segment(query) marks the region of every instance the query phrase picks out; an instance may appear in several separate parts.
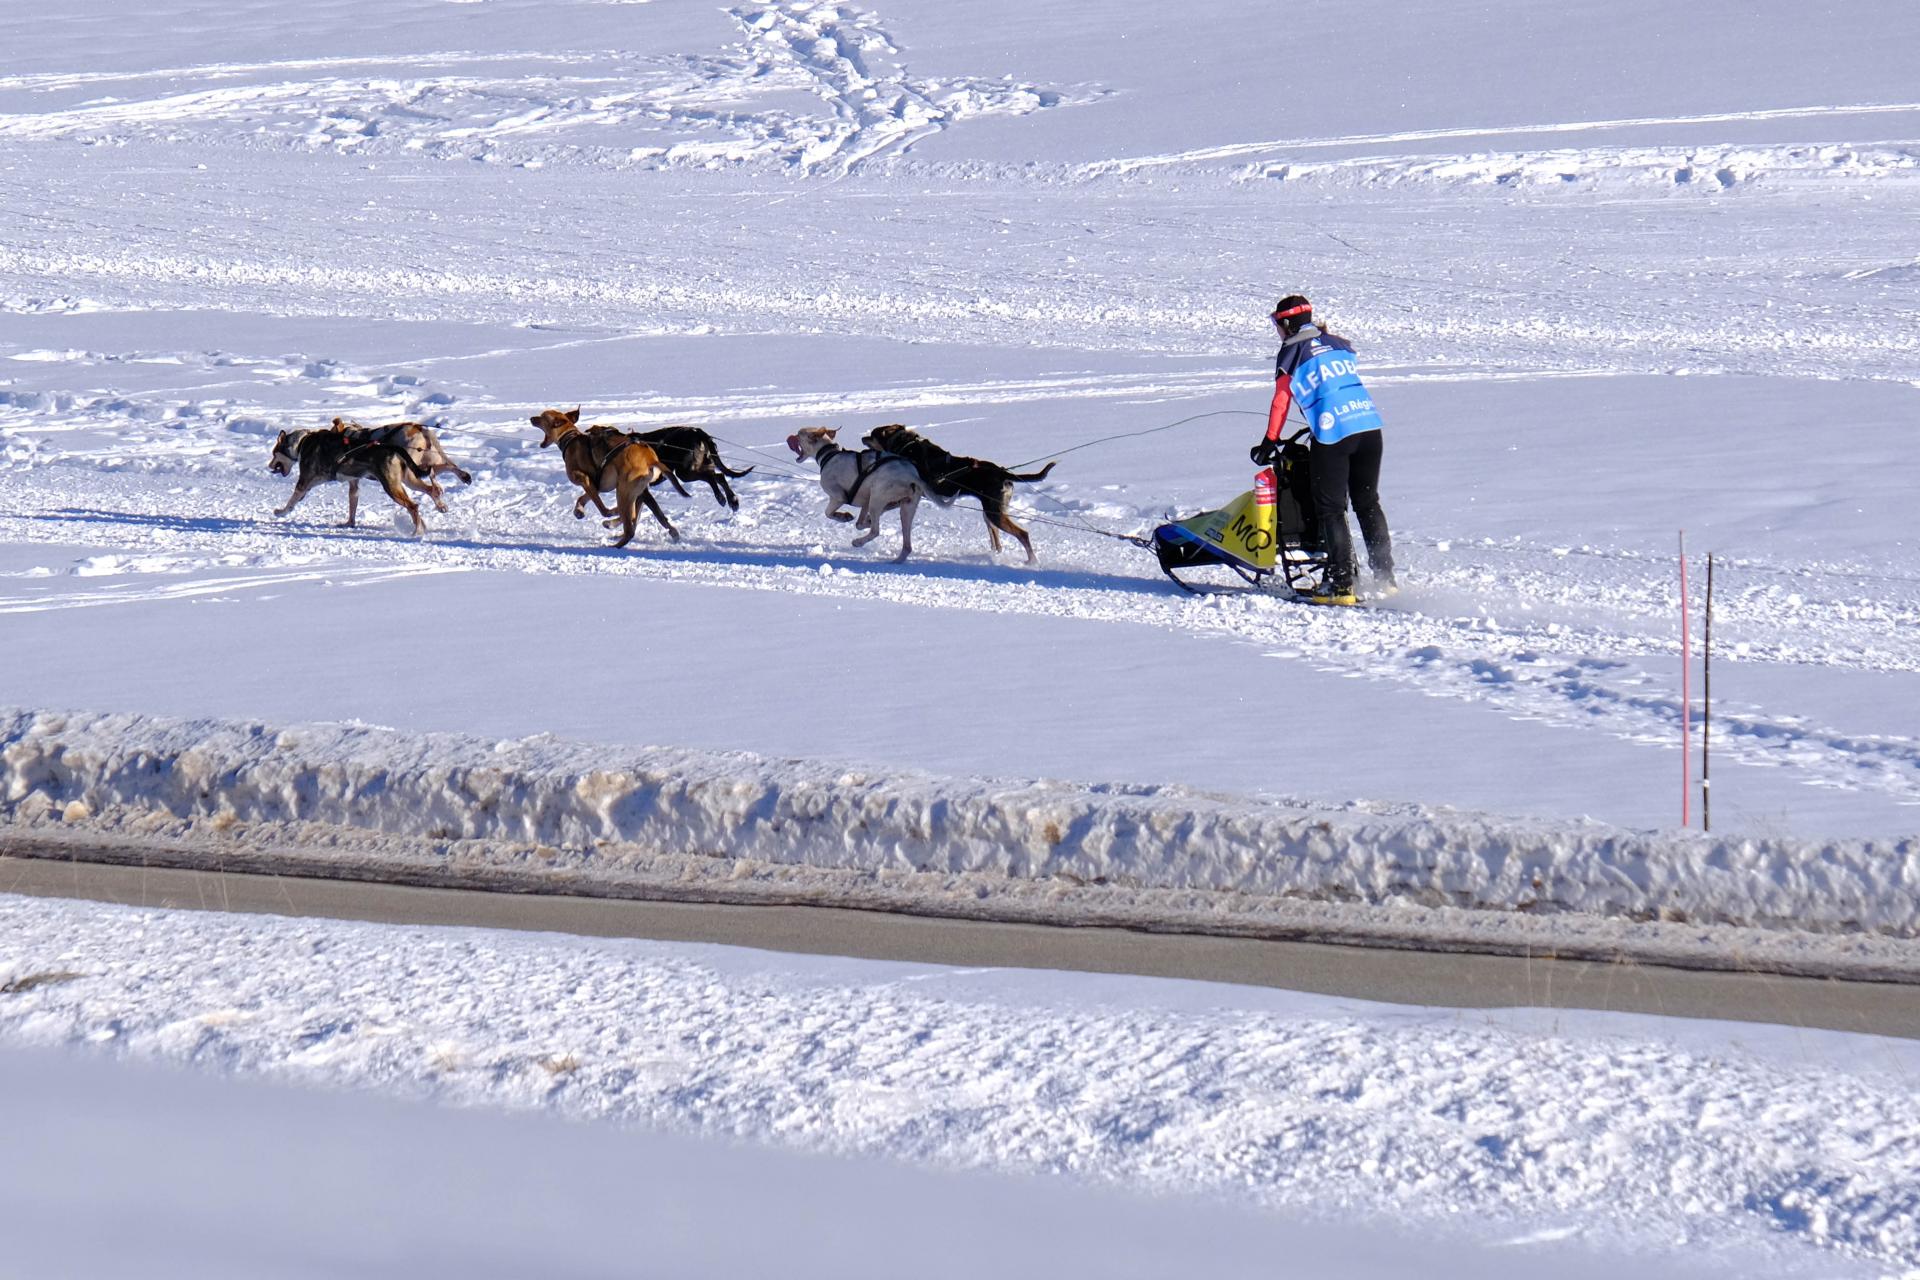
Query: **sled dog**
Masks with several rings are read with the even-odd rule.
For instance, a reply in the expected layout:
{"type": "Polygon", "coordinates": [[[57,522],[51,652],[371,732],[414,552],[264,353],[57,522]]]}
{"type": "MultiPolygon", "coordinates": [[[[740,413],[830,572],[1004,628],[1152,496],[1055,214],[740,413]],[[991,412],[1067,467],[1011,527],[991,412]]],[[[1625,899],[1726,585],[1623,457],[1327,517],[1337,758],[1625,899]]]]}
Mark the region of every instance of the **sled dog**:
{"type": "Polygon", "coordinates": [[[639,507],[643,502],[674,542],[680,537],[651,492],[651,485],[673,478],[652,447],[631,436],[610,427],[593,427],[583,431],[578,428],[580,408],[571,411],[545,410],[529,419],[542,433],[541,447],[558,446],[567,476],[583,490],[573,507],[576,518],[583,517],[588,500],[606,517],[618,517],[623,532],[612,546],[625,547],[635,535],[639,507]],[[609,508],[599,495],[610,490],[616,494],[616,507],[609,508]]]}
{"type": "Polygon", "coordinates": [[[912,463],[936,499],[950,501],[959,496],[970,496],[980,500],[992,551],[999,552],[1001,530],[1013,535],[1025,549],[1028,564],[1036,560],[1028,533],[1006,514],[1014,482],[1028,483],[1042,481],[1056,464],[1051,462],[1034,473],[1016,473],[990,461],[953,455],[899,423],[875,428],[862,439],[869,448],[891,453],[912,463]]]}
{"type": "MultiPolygon", "coordinates": [[[[438,512],[447,512],[442,490],[434,476],[451,472],[464,484],[472,483],[472,475],[454,464],[444,451],[436,434],[432,429],[418,422],[398,422],[379,427],[367,427],[336,416],[330,429],[345,433],[350,444],[379,443],[401,448],[427,474],[423,479],[408,471],[402,477],[407,486],[430,495],[438,512]]],[[[300,443],[310,432],[302,430],[282,433],[275,446],[269,468],[275,475],[290,475],[294,468],[300,443]]],[[[349,506],[357,501],[357,480],[349,480],[349,506]]]]}
{"type": "Polygon", "coordinates": [[[627,433],[653,449],[680,493],[687,496],[681,482],[702,481],[708,484],[717,502],[736,512],[739,508],[739,501],[728,481],[748,475],[754,467],[734,471],[726,466],[711,435],[696,426],[678,425],[646,431],[627,433]]]}
{"type": "Polygon", "coordinates": [[[284,518],[315,486],[337,480],[348,481],[348,528],[356,523],[359,479],[376,478],[390,498],[410,514],[416,537],[425,531],[418,506],[408,495],[402,481],[410,479],[424,493],[431,474],[401,447],[377,441],[353,439],[347,430],[332,429],[280,433],[269,467],[281,475],[297,469],[296,485],[287,503],[273,514],[284,518]]]}
{"type": "Polygon", "coordinates": [[[840,446],[835,439],[837,428],[814,427],[803,429],[787,438],[787,445],[801,461],[814,460],[820,468],[821,485],[828,498],[825,514],[837,521],[854,520],[855,527],[868,531],[851,542],[856,547],[869,543],[879,535],[878,518],[895,509],[900,513],[902,547],[895,562],[904,562],[910,554],[912,522],[921,498],[930,492],[916,469],[907,460],[873,449],[856,452],[840,446]],[[840,509],[849,502],[859,507],[858,517],[840,509]]]}

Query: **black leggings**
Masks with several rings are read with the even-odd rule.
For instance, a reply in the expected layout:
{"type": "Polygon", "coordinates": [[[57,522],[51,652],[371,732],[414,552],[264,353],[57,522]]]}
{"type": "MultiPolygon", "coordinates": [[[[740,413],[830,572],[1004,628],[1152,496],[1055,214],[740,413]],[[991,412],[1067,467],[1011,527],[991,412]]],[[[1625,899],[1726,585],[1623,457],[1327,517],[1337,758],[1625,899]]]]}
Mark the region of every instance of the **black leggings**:
{"type": "Polygon", "coordinates": [[[1353,545],[1345,516],[1349,498],[1360,526],[1373,575],[1388,579],[1393,573],[1391,542],[1386,520],[1378,499],[1378,483],[1383,449],[1382,432],[1376,429],[1357,433],[1332,444],[1312,443],[1309,460],[1318,525],[1327,553],[1327,575],[1330,585],[1351,588],[1355,571],[1353,545]]]}

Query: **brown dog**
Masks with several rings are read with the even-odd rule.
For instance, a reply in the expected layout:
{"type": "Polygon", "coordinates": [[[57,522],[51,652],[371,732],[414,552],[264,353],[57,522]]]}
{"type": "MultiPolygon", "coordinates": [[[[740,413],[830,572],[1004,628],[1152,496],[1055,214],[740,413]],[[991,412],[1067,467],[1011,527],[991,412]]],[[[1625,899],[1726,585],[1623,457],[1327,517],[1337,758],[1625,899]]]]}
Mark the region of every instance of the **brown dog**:
{"type": "Polygon", "coordinates": [[[1025,549],[1028,564],[1036,560],[1028,533],[1007,515],[1013,484],[1043,481],[1056,464],[1051,462],[1035,473],[1018,474],[990,461],[953,455],[901,424],[889,424],[873,429],[862,440],[867,447],[889,453],[911,462],[936,498],[948,501],[963,495],[979,499],[988,529],[991,549],[997,553],[1000,549],[1000,530],[1013,535],[1025,549]]]}
{"type": "Polygon", "coordinates": [[[583,489],[574,509],[575,518],[583,517],[589,499],[604,516],[618,516],[624,528],[614,547],[625,547],[634,536],[640,504],[645,504],[673,541],[680,537],[650,491],[652,485],[671,476],[651,446],[610,428],[578,429],[579,407],[570,412],[548,409],[529,419],[543,435],[541,447],[558,446],[568,477],[583,489]],[[610,509],[599,496],[608,490],[617,493],[616,507],[610,509]]]}

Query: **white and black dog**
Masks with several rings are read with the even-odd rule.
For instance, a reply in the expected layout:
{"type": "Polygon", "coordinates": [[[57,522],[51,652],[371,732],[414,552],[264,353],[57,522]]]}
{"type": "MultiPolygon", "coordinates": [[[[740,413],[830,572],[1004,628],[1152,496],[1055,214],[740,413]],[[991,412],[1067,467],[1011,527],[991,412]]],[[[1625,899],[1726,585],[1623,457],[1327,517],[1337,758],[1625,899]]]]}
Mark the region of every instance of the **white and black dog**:
{"type": "Polygon", "coordinates": [[[868,531],[853,540],[852,546],[862,546],[879,536],[878,519],[887,511],[900,512],[902,548],[895,562],[904,562],[911,552],[911,524],[922,496],[934,496],[916,468],[907,460],[875,450],[850,451],[835,441],[837,429],[812,426],[789,436],[786,443],[800,460],[814,460],[820,467],[821,484],[828,500],[825,514],[838,521],[854,520],[855,526],[868,531]],[[841,508],[849,503],[860,507],[857,517],[841,508]]]}

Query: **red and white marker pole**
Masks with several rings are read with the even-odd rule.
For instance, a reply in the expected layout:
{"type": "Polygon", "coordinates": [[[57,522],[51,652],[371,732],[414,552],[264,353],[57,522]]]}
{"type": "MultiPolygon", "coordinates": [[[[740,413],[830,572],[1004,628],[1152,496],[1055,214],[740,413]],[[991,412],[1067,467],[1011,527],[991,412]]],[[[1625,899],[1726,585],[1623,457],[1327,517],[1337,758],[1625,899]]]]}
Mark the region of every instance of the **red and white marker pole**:
{"type": "Polygon", "coordinates": [[[1703,652],[1703,703],[1701,800],[1703,831],[1711,832],[1710,791],[1711,674],[1714,568],[1714,556],[1710,551],[1707,556],[1707,572],[1705,594],[1703,652]]]}
{"type": "Polygon", "coordinates": [[[1682,666],[1681,681],[1682,793],[1682,811],[1681,820],[1683,828],[1690,826],[1691,771],[1690,766],[1690,673],[1691,659],[1690,636],[1690,619],[1688,601],[1688,581],[1684,534],[1682,529],[1679,536],[1679,574],[1682,666]]]}

